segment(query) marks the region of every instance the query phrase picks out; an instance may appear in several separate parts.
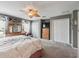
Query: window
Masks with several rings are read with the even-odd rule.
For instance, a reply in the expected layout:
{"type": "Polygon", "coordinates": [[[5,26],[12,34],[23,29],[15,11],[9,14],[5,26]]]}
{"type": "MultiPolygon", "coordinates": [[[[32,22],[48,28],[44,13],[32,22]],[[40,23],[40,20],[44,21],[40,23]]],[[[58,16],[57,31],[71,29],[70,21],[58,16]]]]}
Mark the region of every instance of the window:
{"type": "Polygon", "coordinates": [[[26,21],[24,20],[23,19],[22,24],[23,31],[29,33],[30,31],[30,22],[28,21],[24,22],[26,21]]]}
{"type": "Polygon", "coordinates": [[[1,16],[0,14],[0,37],[4,37],[5,35],[6,28],[7,22],[6,17],[5,16],[1,16]]]}

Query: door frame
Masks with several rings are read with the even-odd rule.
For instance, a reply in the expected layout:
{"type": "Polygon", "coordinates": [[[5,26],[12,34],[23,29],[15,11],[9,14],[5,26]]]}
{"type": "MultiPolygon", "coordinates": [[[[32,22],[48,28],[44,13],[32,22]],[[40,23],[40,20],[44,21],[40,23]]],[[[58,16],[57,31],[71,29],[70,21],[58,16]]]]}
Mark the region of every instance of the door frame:
{"type": "Polygon", "coordinates": [[[41,37],[42,39],[42,28],[43,22],[42,21],[48,21],[49,23],[49,39],[47,40],[50,40],[50,19],[41,19],[41,37]]]}

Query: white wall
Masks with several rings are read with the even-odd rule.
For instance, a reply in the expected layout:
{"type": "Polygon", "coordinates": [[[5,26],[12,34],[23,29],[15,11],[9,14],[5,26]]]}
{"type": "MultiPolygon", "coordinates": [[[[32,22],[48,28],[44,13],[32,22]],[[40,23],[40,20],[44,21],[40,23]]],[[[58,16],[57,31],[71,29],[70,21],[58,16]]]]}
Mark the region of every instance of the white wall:
{"type": "Polygon", "coordinates": [[[52,19],[50,21],[50,40],[54,41],[54,23],[52,19]]]}
{"type": "Polygon", "coordinates": [[[34,21],[32,23],[32,31],[33,37],[38,38],[40,38],[40,32],[41,34],[40,29],[41,31],[40,26],[40,21],[38,20],[34,21]]]}
{"type": "Polygon", "coordinates": [[[56,20],[52,20],[53,24],[52,22],[52,27],[51,28],[52,30],[51,33],[52,31],[51,35],[52,35],[51,39],[58,42],[61,42],[69,44],[69,19],[60,19],[56,20]]]}

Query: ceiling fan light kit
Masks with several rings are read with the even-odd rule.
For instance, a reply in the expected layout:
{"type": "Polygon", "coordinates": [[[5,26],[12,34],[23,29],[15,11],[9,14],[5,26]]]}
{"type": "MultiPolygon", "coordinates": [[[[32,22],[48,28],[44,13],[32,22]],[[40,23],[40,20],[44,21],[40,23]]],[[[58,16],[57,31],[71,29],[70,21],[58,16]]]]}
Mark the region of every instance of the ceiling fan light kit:
{"type": "Polygon", "coordinates": [[[38,10],[33,7],[27,6],[29,7],[25,8],[25,11],[28,16],[28,17],[32,18],[33,17],[40,17],[38,10]]]}

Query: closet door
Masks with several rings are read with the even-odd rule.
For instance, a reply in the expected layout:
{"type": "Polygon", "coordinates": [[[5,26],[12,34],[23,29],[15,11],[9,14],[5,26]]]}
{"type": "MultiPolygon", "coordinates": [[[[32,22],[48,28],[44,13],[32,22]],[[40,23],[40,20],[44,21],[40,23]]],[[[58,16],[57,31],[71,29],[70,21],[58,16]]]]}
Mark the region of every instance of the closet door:
{"type": "Polygon", "coordinates": [[[70,44],[69,41],[69,18],[65,18],[67,19],[62,19],[54,20],[53,24],[54,22],[54,41],[61,42],[65,43],[70,44]]]}
{"type": "Polygon", "coordinates": [[[50,22],[50,40],[58,42],[61,42],[65,43],[70,44],[70,40],[69,37],[70,39],[69,34],[70,36],[69,30],[70,32],[69,25],[69,18],[64,18],[62,19],[51,19],[50,22]]]}

